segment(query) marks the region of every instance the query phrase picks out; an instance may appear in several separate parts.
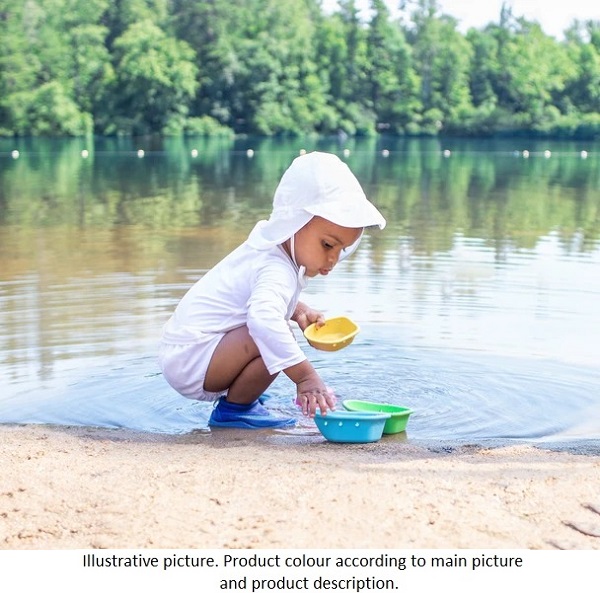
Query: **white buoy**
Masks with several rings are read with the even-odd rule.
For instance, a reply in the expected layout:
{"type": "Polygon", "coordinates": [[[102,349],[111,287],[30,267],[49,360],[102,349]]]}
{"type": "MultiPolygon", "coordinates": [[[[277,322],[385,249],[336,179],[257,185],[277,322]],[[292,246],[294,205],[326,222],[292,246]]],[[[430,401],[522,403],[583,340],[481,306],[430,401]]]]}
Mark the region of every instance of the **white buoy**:
{"type": "Polygon", "coordinates": [[[522,153],[523,158],[529,158],[529,151],[525,150],[522,153]]]}
{"type": "Polygon", "coordinates": [[[11,157],[14,159],[18,159],[20,155],[19,151],[17,150],[13,150],[11,153],[11,157]]]}
{"type": "Polygon", "coordinates": [[[198,156],[198,150],[196,149],[192,149],[191,151],[191,155],[194,159],[195,158],[198,156]]]}
{"type": "Polygon", "coordinates": [[[346,157],[350,156],[350,150],[348,149],[344,149],[343,152],[344,157],[346,157]]]}
{"type": "Polygon", "coordinates": [[[389,156],[389,150],[385,149],[381,151],[381,153],[384,158],[390,157],[389,156]]]}
{"type": "Polygon", "coordinates": [[[88,150],[85,150],[85,149],[81,151],[81,155],[83,159],[88,158],[89,154],[88,150]]]}
{"type": "Polygon", "coordinates": [[[137,153],[138,158],[142,158],[146,155],[145,154],[144,150],[140,149],[137,152],[137,153]]]}
{"type": "Polygon", "coordinates": [[[299,155],[301,155],[301,156],[306,154],[308,152],[304,149],[300,149],[299,151],[299,155]]]}
{"type": "Polygon", "coordinates": [[[582,159],[586,159],[588,156],[588,152],[584,150],[582,151],[581,151],[580,155],[582,159]]]}
{"type": "Polygon", "coordinates": [[[246,152],[246,154],[248,158],[252,158],[254,155],[254,150],[250,149],[249,148],[246,152]]]}
{"type": "Polygon", "coordinates": [[[446,158],[449,158],[451,155],[451,151],[447,149],[446,148],[443,152],[443,156],[446,158]]]}
{"type": "Polygon", "coordinates": [[[546,158],[550,158],[551,156],[551,151],[549,150],[545,150],[544,153],[544,157],[546,158]]]}

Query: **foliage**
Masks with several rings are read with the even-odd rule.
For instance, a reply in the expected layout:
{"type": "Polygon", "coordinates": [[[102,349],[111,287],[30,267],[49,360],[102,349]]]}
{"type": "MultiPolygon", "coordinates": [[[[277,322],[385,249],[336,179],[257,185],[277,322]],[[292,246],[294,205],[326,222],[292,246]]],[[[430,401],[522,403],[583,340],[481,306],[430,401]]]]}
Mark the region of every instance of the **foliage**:
{"type": "Polygon", "coordinates": [[[68,95],[60,82],[53,81],[42,84],[31,92],[12,93],[6,104],[12,115],[12,119],[16,130],[22,135],[40,135],[55,136],[68,135],[77,136],[90,134],[92,130],[92,122],[90,114],[82,112],[76,104],[68,95]]]}
{"type": "Polygon", "coordinates": [[[247,0],[233,8],[230,0],[0,0],[0,135],[132,135],[152,133],[222,135],[230,134],[301,135],[313,133],[369,136],[380,132],[401,135],[484,135],[526,133],[564,137],[597,137],[600,108],[600,21],[572,22],[561,42],[545,34],[538,24],[514,15],[505,4],[496,23],[461,34],[456,20],[442,13],[436,0],[401,1],[400,17],[392,17],[385,0],[370,0],[368,15],[359,12],[356,0],[339,0],[337,10],[326,13],[319,0],[247,0]]]}

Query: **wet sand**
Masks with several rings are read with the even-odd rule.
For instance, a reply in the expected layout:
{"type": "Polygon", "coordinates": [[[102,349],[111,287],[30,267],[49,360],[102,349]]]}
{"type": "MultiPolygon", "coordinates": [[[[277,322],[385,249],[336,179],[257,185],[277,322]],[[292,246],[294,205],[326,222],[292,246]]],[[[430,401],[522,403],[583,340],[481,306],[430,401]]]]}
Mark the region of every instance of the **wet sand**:
{"type": "Polygon", "coordinates": [[[95,428],[4,425],[0,427],[2,480],[0,486],[0,549],[280,548],[306,549],[329,548],[595,549],[600,549],[600,455],[596,453],[543,450],[528,445],[496,446],[423,447],[398,438],[385,438],[377,443],[361,445],[331,444],[319,437],[227,430],[170,436],[95,428]]]}

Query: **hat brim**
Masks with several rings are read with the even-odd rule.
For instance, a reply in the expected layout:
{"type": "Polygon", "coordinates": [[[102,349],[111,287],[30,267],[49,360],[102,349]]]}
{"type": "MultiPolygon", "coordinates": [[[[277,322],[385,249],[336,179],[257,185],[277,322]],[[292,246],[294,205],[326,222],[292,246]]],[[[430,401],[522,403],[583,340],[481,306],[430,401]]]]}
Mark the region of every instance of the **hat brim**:
{"type": "MultiPolygon", "coordinates": [[[[295,214],[293,218],[272,218],[259,221],[252,230],[248,238],[249,244],[258,249],[267,249],[283,243],[307,224],[314,216],[318,216],[340,226],[348,228],[363,228],[377,225],[381,230],[385,227],[386,221],[376,208],[367,199],[359,202],[354,202],[350,209],[347,202],[334,202],[310,205],[295,214]]],[[[356,249],[349,250],[350,254],[356,249]]]]}
{"type": "Polygon", "coordinates": [[[311,214],[325,219],[340,226],[348,228],[363,228],[373,226],[377,226],[382,230],[386,225],[386,221],[372,203],[365,199],[352,201],[339,201],[308,205],[304,209],[311,214]]]}
{"type": "Polygon", "coordinates": [[[311,213],[303,211],[294,216],[292,219],[286,218],[272,218],[268,220],[262,220],[256,223],[248,238],[248,242],[252,247],[262,250],[270,248],[283,243],[307,224],[313,217],[311,213]]]}

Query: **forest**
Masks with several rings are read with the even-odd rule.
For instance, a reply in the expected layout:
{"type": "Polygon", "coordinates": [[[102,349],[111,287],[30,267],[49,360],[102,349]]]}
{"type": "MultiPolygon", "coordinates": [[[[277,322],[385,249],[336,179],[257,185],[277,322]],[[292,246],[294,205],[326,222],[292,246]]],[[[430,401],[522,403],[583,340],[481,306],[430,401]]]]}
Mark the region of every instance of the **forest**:
{"type": "Polygon", "coordinates": [[[244,0],[234,4],[229,0],[0,0],[0,136],[45,136],[230,135],[295,136],[308,134],[428,136],[528,136],[587,139],[600,138],[600,21],[573,21],[560,41],[544,33],[539,24],[516,15],[505,3],[496,22],[460,33],[456,19],[442,13],[436,0],[400,1],[398,15],[392,16],[384,0],[371,0],[367,18],[362,18],[354,0],[341,0],[335,12],[325,12],[319,0],[244,0]]]}

